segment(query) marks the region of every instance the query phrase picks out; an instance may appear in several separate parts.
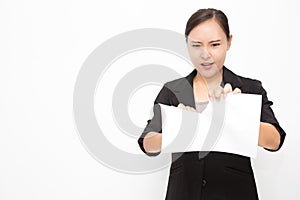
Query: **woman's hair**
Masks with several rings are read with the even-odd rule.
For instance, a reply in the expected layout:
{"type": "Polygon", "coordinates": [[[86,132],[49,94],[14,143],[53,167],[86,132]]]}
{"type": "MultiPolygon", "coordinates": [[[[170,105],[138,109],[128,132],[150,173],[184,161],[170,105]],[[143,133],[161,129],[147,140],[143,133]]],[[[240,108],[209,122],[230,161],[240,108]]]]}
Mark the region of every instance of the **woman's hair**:
{"type": "Polygon", "coordinates": [[[186,25],[185,33],[185,37],[187,38],[192,29],[203,22],[204,22],[210,19],[214,19],[220,26],[223,30],[227,38],[228,41],[230,37],[230,32],[228,22],[228,20],[225,14],[221,11],[216,9],[210,8],[206,9],[200,9],[193,14],[189,19],[186,25]]]}

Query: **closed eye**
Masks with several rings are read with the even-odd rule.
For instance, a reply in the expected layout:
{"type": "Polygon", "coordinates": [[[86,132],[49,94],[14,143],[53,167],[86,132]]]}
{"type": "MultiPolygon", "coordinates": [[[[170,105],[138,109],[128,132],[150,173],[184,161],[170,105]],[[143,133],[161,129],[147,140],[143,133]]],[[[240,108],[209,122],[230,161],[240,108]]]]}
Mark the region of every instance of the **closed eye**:
{"type": "Polygon", "coordinates": [[[200,47],[200,45],[198,44],[192,44],[192,47],[200,47]]]}

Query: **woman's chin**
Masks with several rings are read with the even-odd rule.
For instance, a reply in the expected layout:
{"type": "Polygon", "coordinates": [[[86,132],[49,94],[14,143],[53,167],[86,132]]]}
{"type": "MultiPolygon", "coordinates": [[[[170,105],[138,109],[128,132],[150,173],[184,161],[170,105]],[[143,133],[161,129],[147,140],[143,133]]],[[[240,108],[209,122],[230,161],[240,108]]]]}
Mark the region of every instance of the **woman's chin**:
{"type": "Polygon", "coordinates": [[[204,69],[200,67],[197,68],[198,73],[200,73],[203,78],[208,79],[209,79],[216,76],[221,75],[220,71],[215,67],[213,67],[209,69],[204,69]]]}

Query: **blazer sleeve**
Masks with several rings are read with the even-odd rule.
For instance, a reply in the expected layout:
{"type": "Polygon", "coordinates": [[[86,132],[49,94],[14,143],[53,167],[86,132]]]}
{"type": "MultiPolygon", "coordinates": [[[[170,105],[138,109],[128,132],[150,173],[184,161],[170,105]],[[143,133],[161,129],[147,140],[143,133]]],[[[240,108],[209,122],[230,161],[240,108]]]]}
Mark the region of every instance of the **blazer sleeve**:
{"type": "Polygon", "coordinates": [[[146,134],[153,131],[154,132],[162,133],[162,126],[161,109],[159,103],[161,104],[170,105],[178,105],[178,101],[175,95],[165,84],[160,91],[154,102],[153,111],[153,117],[147,121],[147,124],[141,135],[138,140],[138,145],[139,143],[140,148],[146,155],[151,156],[156,156],[160,154],[160,152],[154,153],[149,153],[145,151],[143,144],[144,138],[146,134]]]}
{"type": "Polygon", "coordinates": [[[273,102],[268,99],[266,90],[263,87],[261,82],[259,80],[259,94],[263,95],[262,96],[262,102],[261,117],[260,121],[269,123],[275,126],[275,127],[278,131],[280,135],[280,144],[278,148],[279,149],[273,150],[265,148],[266,150],[271,151],[278,151],[282,146],[285,139],[286,134],[284,130],[282,128],[277,120],[271,107],[273,104],[273,102]]]}

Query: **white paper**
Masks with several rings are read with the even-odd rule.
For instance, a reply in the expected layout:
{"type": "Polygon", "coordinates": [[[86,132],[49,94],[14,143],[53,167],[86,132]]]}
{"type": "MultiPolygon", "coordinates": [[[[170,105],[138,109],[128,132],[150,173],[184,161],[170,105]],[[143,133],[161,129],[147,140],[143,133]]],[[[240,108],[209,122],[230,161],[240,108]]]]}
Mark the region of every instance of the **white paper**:
{"type": "Polygon", "coordinates": [[[162,114],[162,121],[163,125],[162,130],[162,153],[198,151],[216,151],[232,153],[255,158],[257,153],[259,131],[261,108],[261,95],[245,94],[228,94],[226,98],[222,99],[218,102],[214,101],[210,101],[206,108],[202,113],[194,112],[171,106],[168,106],[161,104],[162,114]]]}

